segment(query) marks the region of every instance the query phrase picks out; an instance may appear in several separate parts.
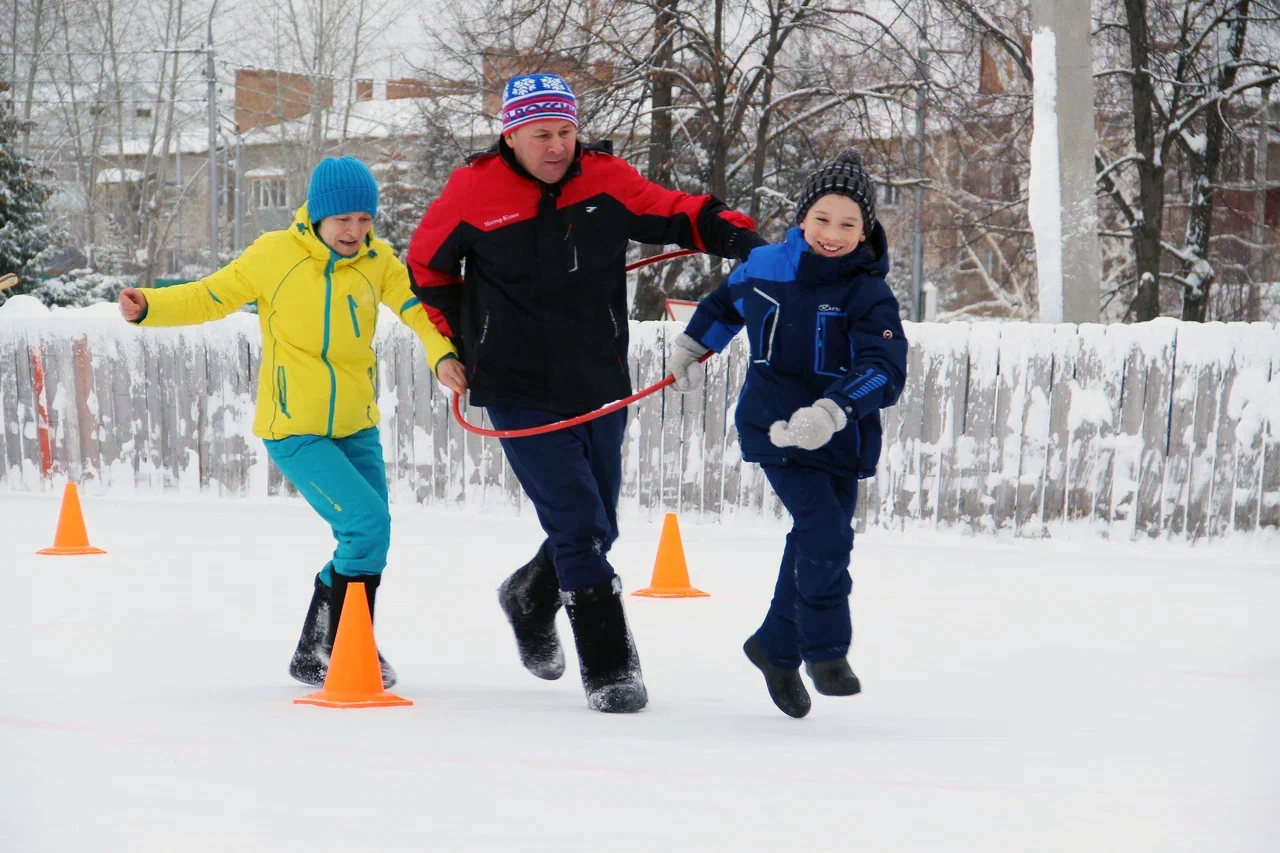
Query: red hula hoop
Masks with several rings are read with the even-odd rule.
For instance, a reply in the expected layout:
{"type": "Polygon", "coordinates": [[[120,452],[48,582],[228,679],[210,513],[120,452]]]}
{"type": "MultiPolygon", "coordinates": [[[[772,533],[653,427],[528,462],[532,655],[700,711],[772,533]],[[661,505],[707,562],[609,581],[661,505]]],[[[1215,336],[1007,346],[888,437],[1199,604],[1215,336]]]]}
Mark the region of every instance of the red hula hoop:
{"type": "MultiPolygon", "coordinates": [[[[614,412],[658,391],[674,382],[674,377],[669,375],[662,380],[625,398],[579,416],[540,426],[514,430],[496,430],[479,427],[466,421],[460,411],[460,395],[454,394],[452,402],[452,409],[456,420],[465,430],[481,436],[503,438],[515,438],[543,434],[578,425],[614,412]]],[[[696,249],[679,249],[641,259],[628,265],[625,270],[630,272],[643,266],[697,253],[696,249]]],[[[714,352],[708,351],[698,361],[705,362],[714,352]]]]}

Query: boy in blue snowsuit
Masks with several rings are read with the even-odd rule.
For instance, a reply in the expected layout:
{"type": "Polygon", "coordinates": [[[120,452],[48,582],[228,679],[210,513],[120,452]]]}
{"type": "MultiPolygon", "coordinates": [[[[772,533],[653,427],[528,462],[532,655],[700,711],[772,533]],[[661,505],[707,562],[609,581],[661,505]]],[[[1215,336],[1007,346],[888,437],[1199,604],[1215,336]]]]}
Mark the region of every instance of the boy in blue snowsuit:
{"type": "Polygon", "coordinates": [[[676,390],[686,392],[700,386],[704,372],[697,360],[709,350],[721,351],[741,328],[747,328],[752,361],[734,415],[744,460],[758,463],[794,521],[786,542],[772,603],[761,627],[745,642],[744,653],[763,672],[772,701],[791,717],[804,717],[812,703],[798,672],[802,661],[818,692],[828,695],[854,695],[861,687],[846,658],[852,638],[849,598],[852,583],[849,571],[858,480],[873,476],[881,449],[879,410],[896,402],[905,380],[907,347],[896,299],[885,282],[888,265],[886,234],[875,218],[874,186],[857,152],[850,148],[805,179],[798,203],[797,226],[789,229],[784,242],[756,248],[717,290],[702,300],[668,359],[676,390]]]}

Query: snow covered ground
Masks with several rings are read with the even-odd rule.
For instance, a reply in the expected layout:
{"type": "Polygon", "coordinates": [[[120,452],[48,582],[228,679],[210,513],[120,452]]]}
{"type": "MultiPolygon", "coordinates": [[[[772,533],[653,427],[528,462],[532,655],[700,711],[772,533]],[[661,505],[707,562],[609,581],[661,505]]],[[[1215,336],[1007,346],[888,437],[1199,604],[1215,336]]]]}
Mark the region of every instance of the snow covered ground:
{"type": "MultiPolygon", "coordinates": [[[[626,599],[652,702],[639,716],[608,716],[587,711],[571,651],[569,672],[559,683],[540,682],[522,670],[493,592],[503,576],[532,554],[540,538],[533,519],[395,506],[392,564],[378,599],[378,642],[403,679],[394,692],[416,702],[409,708],[334,710],[291,704],[305,690],[285,674],[316,570],[330,549],[327,529],[300,501],[81,495],[90,538],[107,556],[34,556],[52,541],[61,494],[0,493],[0,848],[9,853],[45,851],[709,851],[1275,851],[1280,833],[1280,550],[1250,539],[1210,548],[1129,543],[1000,541],[874,530],[859,538],[855,554],[855,666],[866,692],[846,700],[816,696],[810,717],[795,721],[777,712],[739,648],[765,611],[784,529],[771,521],[759,529],[681,522],[693,584],[712,595],[701,600],[626,599]]],[[[614,557],[628,592],[649,584],[661,520],[626,520],[614,557]]]]}

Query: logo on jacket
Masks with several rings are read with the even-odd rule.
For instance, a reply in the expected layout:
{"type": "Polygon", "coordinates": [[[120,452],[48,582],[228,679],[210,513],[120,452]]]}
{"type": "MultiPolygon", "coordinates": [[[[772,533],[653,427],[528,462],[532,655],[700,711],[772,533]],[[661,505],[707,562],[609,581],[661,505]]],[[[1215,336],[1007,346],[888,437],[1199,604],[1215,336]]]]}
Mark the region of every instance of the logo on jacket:
{"type": "Polygon", "coordinates": [[[595,206],[587,206],[584,210],[588,213],[592,213],[598,208],[595,206]]]}
{"type": "Polygon", "coordinates": [[[837,312],[841,310],[834,306],[827,304],[823,304],[819,306],[818,310],[822,312],[837,312]]]}
{"type": "Polygon", "coordinates": [[[893,339],[893,334],[892,330],[887,329],[883,331],[882,336],[886,339],[893,339]]]}
{"type": "Polygon", "coordinates": [[[490,220],[487,220],[482,223],[482,227],[488,228],[497,225],[516,219],[517,219],[521,216],[517,213],[509,213],[490,220]]]}

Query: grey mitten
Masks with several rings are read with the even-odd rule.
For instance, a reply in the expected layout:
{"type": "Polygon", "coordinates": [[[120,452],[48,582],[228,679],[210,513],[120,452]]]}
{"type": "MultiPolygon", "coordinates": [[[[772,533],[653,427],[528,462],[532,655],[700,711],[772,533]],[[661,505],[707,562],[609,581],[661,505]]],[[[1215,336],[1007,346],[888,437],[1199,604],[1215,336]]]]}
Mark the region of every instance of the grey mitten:
{"type": "Polygon", "coordinates": [[[769,431],[770,441],[777,447],[796,446],[806,450],[814,450],[823,446],[830,440],[834,433],[844,428],[847,423],[847,417],[839,405],[829,398],[824,397],[816,401],[813,405],[802,408],[793,413],[789,421],[778,421],[773,423],[769,431]]]}
{"type": "Polygon", "coordinates": [[[698,360],[709,350],[683,331],[674,341],[674,349],[667,362],[668,371],[674,378],[673,386],[679,392],[686,393],[700,388],[704,380],[704,372],[698,360]]]}

